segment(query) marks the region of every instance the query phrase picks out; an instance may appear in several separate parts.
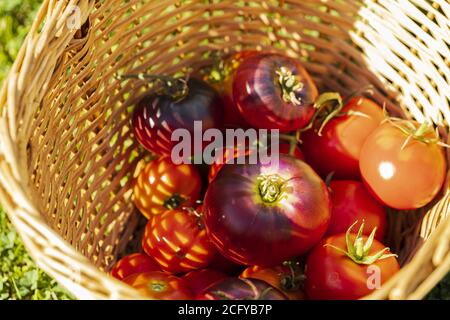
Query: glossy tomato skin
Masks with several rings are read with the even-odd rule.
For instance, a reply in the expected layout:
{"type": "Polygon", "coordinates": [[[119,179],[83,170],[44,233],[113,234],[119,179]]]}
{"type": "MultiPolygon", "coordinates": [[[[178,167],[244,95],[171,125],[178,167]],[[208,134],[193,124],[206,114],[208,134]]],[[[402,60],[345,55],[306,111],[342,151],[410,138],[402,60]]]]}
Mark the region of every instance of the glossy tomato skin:
{"type": "Polygon", "coordinates": [[[175,274],[203,268],[208,266],[213,259],[216,253],[215,248],[209,239],[203,226],[199,220],[199,218],[190,212],[180,209],[169,210],[160,215],[155,216],[149,220],[146,226],[142,242],[142,248],[149,256],[153,257],[163,271],[175,274]]]}
{"type": "Polygon", "coordinates": [[[196,300],[287,300],[286,296],[277,289],[265,282],[257,279],[250,279],[228,278],[214,284],[206,289],[201,294],[197,295],[196,300]]]}
{"type": "MultiPolygon", "coordinates": [[[[233,156],[234,163],[237,163],[236,159],[241,156],[249,155],[251,151],[248,148],[247,150],[236,148],[232,149],[228,147],[223,154],[223,159],[220,161],[215,161],[210,167],[208,175],[208,181],[211,182],[217,175],[221,168],[227,164],[227,159],[232,156],[230,155],[233,151],[233,156]]],[[[290,144],[284,141],[280,141],[279,146],[279,154],[284,154],[288,155],[290,151],[290,144]]],[[[298,159],[304,161],[304,156],[300,149],[298,145],[295,145],[293,156],[298,159]]]]}
{"type": "Polygon", "coordinates": [[[377,230],[375,235],[375,239],[382,240],[384,236],[387,222],[386,210],[371,194],[366,188],[362,182],[351,180],[333,180],[330,184],[332,204],[331,222],[327,231],[327,235],[331,235],[344,233],[357,221],[359,222],[354,227],[358,230],[360,226],[364,221],[364,229],[363,234],[368,236],[376,226],[377,230]]]}
{"type": "MultiPolygon", "coordinates": [[[[212,128],[222,128],[223,124],[223,107],[220,99],[214,89],[204,82],[193,78],[188,81],[189,95],[180,101],[175,101],[170,97],[166,96],[150,95],[145,96],[138,104],[135,109],[133,114],[132,123],[136,138],[144,148],[158,155],[170,156],[173,148],[178,142],[171,140],[173,132],[177,129],[186,129],[193,137],[195,121],[201,121],[203,131],[212,128]]],[[[191,146],[191,155],[193,155],[194,148],[191,146]]]]}
{"type": "Polygon", "coordinates": [[[245,50],[234,54],[233,54],[225,59],[223,65],[224,70],[220,72],[223,77],[222,81],[213,83],[212,84],[222,99],[224,108],[224,126],[227,128],[246,128],[250,126],[241,115],[233,99],[232,91],[233,87],[233,79],[236,71],[240,65],[245,59],[258,53],[258,51],[250,50],[245,50]]]}
{"type": "Polygon", "coordinates": [[[228,276],[222,272],[210,269],[204,269],[192,271],[184,275],[182,278],[187,282],[193,293],[195,297],[196,296],[217,282],[222,280],[228,278],[228,276]]]}
{"type": "Polygon", "coordinates": [[[194,166],[189,164],[174,165],[169,157],[162,157],[148,163],[142,170],[134,183],[133,189],[134,193],[134,201],[136,206],[147,219],[154,215],[160,214],[166,210],[194,206],[196,202],[200,197],[202,185],[200,174],[194,166]]]}
{"type": "Polygon", "coordinates": [[[367,116],[355,115],[348,115],[335,118],[325,125],[320,137],[318,133],[317,128],[311,129],[304,132],[301,137],[302,143],[301,147],[307,161],[316,171],[320,176],[325,177],[334,171],[333,177],[337,179],[360,179],[359,162],[360,154],[363,144],[367,138],[380,124],[384,118],[383,110],[378,104],[366,98],[360,97],[354,97],[344,107],[341,112],[358,112],[367,116]]]}
{"type": "Polygon", "coordinates": [[[305,295],[303,291],[302,284],[300,279],[297,280],[301,282],[294,285],[292,277],[292,273],[289,267],[283,266],[279,266],[268,268],[261,267],[257,266],[252,266],[244,270],[240,276],[240,278],[251,279],[258,279],[266,282],[279,290],[291,300],[305,300],[305,295]]]}
{"type": "Polygon", "coordinates": [[[307,125],[314,113],[314,102],[318,95],[318,91],[312,79],[299,61],[279,54],[271,53],[261,53],[247,58],[240,65],[235,74],[233,82],[233,98],[241,114],[246,121],[255,128],[278,129],[283,132],[293,131],[301,128],[307,125]],[[299,78],[302,85],[302,89],[297,91],[295,95],[301,102],[300,106],[284,99],[281,86],[278,82],[278,77],[277,72],[284,68],[299,78]]]}
{"type": "Polygon", "coordinates": [[[193,300],[193,295],[187,283],[182,279],[163,272],[155,271],[151,272],[141,273],[132,275],[124,279],[124,282],[138,290],[142,294],[150,299],[159,300],[193,300]]]}
{"type": "Polygon", "coordinates": [[[324,183],[306,163],[287,155],[280,155],[278,163],[264,164],[228,165],[222,168],[214,181],[210,184],[205,197],[204,206],[205,225],[211,240],[224,256],[240,264],[250,265],[273,266],[291,258],[302,254],[312,247],[324,234],[328,226],[330,218],[330,201],[327,189],[324,183]],[[268,187],[266,191],[278,190],[272,202],[263,199],[261,188],[264,183],[268,187]]]}
{"type": "Polygon", "coordinates": [[[152,258],[145,254],[139,253],[135,253],[126,256],[119,260],[113,267],[110,272],[112,276],[120,280],[137,273],[141,273],[153,271],[161,271],[159,266],[152,258]]]}
{"type": "MultiPolygon", "coordinates": [[[[381,285],[390,279],[400,268],[398,263],[395,257],[391,257],[377,261],[371,265],[358,264],[354,262],[344,254],[329,246],[324,246],[327,244],[346,250],[345,234],[341,234],[332,236],[322,240],[310,253],[307,260],[305,275],[306,275],[305,290],[308,299],[317,300],[352,300],[359,299],[369,294],[376,289],[367,283],[373,284],[368,277],[373,274],[376,266],[379,271],[381,285]]],[[[375,239],[370,253],[373,254],[386,247],[375,239]]],[[[352,234],[351,238],[353,242],[356,236],[352,234]]],[[[367,241],[367,237],[363,236],[363,241],[367,241]]]]}
{"type": "Polygon", "coordinates": [[[437,195],[443,184],[446,173],[446,163],[443,148],[433,143],[428,144],[412,139],[402,148],[408,136],[391,123],[385,123],[372,133],[368,138],[361,151],[360,169],[365,184],[378,200],[390,207],[401,210],[415,209],[425,206],[437,195]]]}

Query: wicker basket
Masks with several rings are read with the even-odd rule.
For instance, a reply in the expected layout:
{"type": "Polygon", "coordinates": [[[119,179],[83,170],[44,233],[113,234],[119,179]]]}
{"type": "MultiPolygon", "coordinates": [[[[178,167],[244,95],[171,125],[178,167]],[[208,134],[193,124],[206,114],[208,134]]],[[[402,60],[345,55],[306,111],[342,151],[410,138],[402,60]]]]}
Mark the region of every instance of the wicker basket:
{"type": "MultiPolygon", "coordinates": [[[[134,105],[148,88],[143,81],[118,81],[114,75],[144,71],[163,74],[194,70],[211,63],[211,52],[226,53],[247,48],[276,49],[302,60],[322,90],[335,90],[345,94],[371,84],[375,86],[373,98],[393,113],[423,121],[428,120],[439,126],[443,138],[447,139],[450,117],[450,41],[450,6],[447,0],[369,0],[363,1],[323,0],[250,1],[186,0],[45,0],[0,94],[0,200],[38,265],[79,298],[140,298],[138,293],[104,273],[127,248],[139,223],[140,215],[133,206],[129,187],[134,170],[143,153],[131,136],[129,117],[134,105]],[[72,28],[81,21],[81,28],[72,28]]],[[[449,214],[450,198],[447,183],[440,197],[428,208],[408,213],[392,213],[386,242],[399,256],[403,268],[397,275],[367,299],[421,299],[450,269],[450,223],[449,214]]]]}

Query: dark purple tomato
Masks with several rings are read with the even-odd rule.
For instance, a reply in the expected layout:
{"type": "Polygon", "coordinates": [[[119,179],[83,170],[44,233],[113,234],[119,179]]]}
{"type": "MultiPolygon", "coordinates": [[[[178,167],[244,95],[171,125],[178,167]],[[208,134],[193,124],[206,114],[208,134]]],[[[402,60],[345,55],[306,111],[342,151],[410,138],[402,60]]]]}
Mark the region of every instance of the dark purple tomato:
{"type": "Polygon", "coordinates": [[[277,129],[283,132],[293,131],[302,128],[308,124],[314,114],[314,102],[318,95],[318,91],[312,79],[298,60],[278,54],[268,53],[261,53],[249,57],[241,63],[236,71],[233,82],[233,99],[241,114],[248,123],[256,128],[277,129]]]}
{"type": "Polygon", "coordinates": [[[280,155],[278,163],[266,164],[247,164],[243,165],[231,164],[223,167],[209,186],[204,201],[204,220],[206,228],[211,240],[225,257],[238,263],[247,265],[274,266],[304,253],[320,240],[327,228],[330,220],[330,200],[326,185],[314,171],[304,162],[288,155],[280,155]]]}
{"type": "MultiPolygon", "coordinates": [[[[201,121],[203,131],[212,128],[222,128],[223,116],[223,109],[221,101],[214,89],[204,82],[193,78],[187,82],[188,93],[185,97],[177,100],[167,95],[160,95],[154,94],[145,96],[138,104],[133,115],[132,123],[136,137],[144,148],[158,155],[171,155],[172,149],[179,141],[171,141],[173,131],[177,129],[186,129],[194,137],[194,121],[201,121]]],[[[185,157],[193,156],[194,151],[193,144],[191,144],[191,154],[185,157]]]]}
{"type": "Polygon", "coordinates": [[[287,297],[277,289],[265,282],[260,280],[254,279],[227,278],[214,284],[206,289],[201,294],[197,295],[196,300],[287,300],[287,297]]]}

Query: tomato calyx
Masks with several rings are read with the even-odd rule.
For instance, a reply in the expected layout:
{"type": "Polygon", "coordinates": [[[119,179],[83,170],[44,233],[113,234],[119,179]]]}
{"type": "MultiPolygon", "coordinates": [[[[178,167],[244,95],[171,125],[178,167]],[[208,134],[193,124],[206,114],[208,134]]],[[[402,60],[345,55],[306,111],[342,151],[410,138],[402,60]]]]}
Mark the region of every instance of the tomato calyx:
{"type": "Polygon", "coordinates": [[[160,282],[155,281],[148,284],[149,289],[154,292],[163,292],[167,289],[167,285],[165,283],[161,282],[160,282]]]}
{"type": "Polygon", "coordinates": [[[150,81],[156,89],[156,94],[159,96],[165,96],[170,97],[173,101],[177,102],[181,101],[187,97],[189,93],[188,80],[188,76],[184,78],[177,78],[168,76],[160,75],[154,75],[141,73],[139,74],[130,74],[117,77],[122,80],[125,79],[136,79],[150,81]]]}
{"type": "Polygon", "coordinates": [[[300,290],[303,286],[305,278],[304,274],[302,273],[298,262],[292,261],[286,261],[282,263],[284,264],[283,265],[289,268],[290,274],[283,277],[280,282],[282,289],[289,292],[294,292],[300,290]]]}
{"type": "Polygon", "coordinates": [[[181,196],[178,194],[174,194],[169,198],[164,201],[163,205],[166,209],[171,210],[173,210],[179,207],[186,199],[181,196]]]}
{"type": "Polygon", "coordinates": [[[285,180],[277,174],[273,174],[271,175],[262,175],[257,178],[258,182],[258,188],[259,194],[263,202],[270,204],[277,202],[281,198],[284,193],[285,180]]]}
{"type": "Polygon", "coordinates": [[[188,212],[188,214],[195,216],[196,220],[196,223],[200,230],[203,230],[205,227],[203,221],[203,214],[198,212],[196,209],[189,207],[183,207],[182,209],[188,212]]]}
{"type": "Polygon", "coordinates": [[[407,136],[401,148],[402,151],[407,146],[411,139],[427,144],[436,144],[442,147],[450,148],[448,144],[443,143],[439,138],[439,134],[436,127],[434,130],[433,127],[430,123],[426,121],[417,126],[417,124],[411,121],[406,120],[399,118],[391,117],[387,117],[383,122],[388,122],[397,128],[407,136]]]}
{"type": "Polygon", "coordinates": [[[346,232],[346,250],[342,249],[330,244],[325,244],[324,247],[330,247],[342,253],[348,257],[353,261],[358,264],[370,265],[376,262],[376,261],[386,259],[390,257],[397,257],[397,254],[385,254],[390,248],[386,247],[372,255],[370,253],[374,239],[377,227],[375,227],[367,239],[368,240],[364,243],[362,235],[364,228],[364,223],[362,223],[353,243],[351,240],[351,231],[358,221],[354,222],[346,232]]]}
{"type": "Polygon", "coordinates": [[[285,67],[280,67],[276,72],[278,78],[278,82],[281,87],[282,91],[282,97],[285,102],[294,104],[298,106],[302,105],[302,100],[296,94],[304,88],[304,84],[299,77],[293,74],[291,70],[290,70],[285,67]]]}

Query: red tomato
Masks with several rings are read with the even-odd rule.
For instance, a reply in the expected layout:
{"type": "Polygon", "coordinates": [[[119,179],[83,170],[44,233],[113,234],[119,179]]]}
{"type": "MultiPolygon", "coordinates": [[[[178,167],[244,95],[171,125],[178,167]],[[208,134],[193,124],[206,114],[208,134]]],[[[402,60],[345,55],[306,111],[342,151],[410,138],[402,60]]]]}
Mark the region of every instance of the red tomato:
{"type": "Polygon", "coordinates": [[[258,51],[246,50],[244,51],[233,54],[225,59],[220,65],[212,69],[211,74],[208,75],[205,80],[213,86],[222,98],[224,106],[224,121],[225,127],[231,128],[229,127],[245,128],[249,126],[248,124],[240,114],[238,109],[233,100],[232,91],[232,87],[234,75],[240,64],[247,58],[258,53],[258,51]]]}
{"type": "Polygon", "coordinates": [[[159,214],[169,209],[175,209],[181,207],[192,207],[200,197],[201,187],[201,177],[197,170],[193,165],[187,164],[176,165],[171,162],[170,157],[162,157],[148,163],[145,168],[141,171],[134,184],[134,201],[136,206],[147,219],[154,215],[159,214]]]}
{"type": "Polygon", "coordinates": [[[163,271],[169,272],[174,274],[207,267],[214,257],[217,252],[207,236],[206,231],[197,216],[185,210],[176,209],[167,211],[160,215],[155,216],[148,221],[144,234],[142,244],[144,251],[158,263],[163,271]]]}
{"type": "Polygon", "coordinates": [[[286,260],[304,253],[317,243],[325,233],[329,223],[330,215],[330,201],[326,185],[308,165],[302,161],[286,155],[280,155],[278,163],[261,164],[229,165],[225,166],[209,186],[205,197],[204,208],[205,225],[211,240],[223,255],[237,263],[249,265],[273,266],[279,264],[286,260]]]}
{"type": "MultiPolygon", "coordinates": [[[[158,155],[171,156],[173,147],[179,143],[172,139],[173,132],[177,129],[185,129],[193,135],[195,127],[194,126],[195,121],[201,121],[203,131],[213,128],[222,128],[223,114],[223,107],[220,99],[216,92],[207,84],[197,79],[191,78],[187,83],[187,94],[182,98],[175,98],[169,95],[152,94],[146,96],[139,102],[134,111],[132,120],[132,124],[136,138],[143,147],[153,153],[158,155]]],[[[191,154],[182,156],[188,158],[193,155],[193,149],[191,146],[191,154]]]]}
{"type": "Polygon", "coordinates": [[[193,299],[192,293],[187,283],[183,280],[175,276],[167,274],[163,272],[155,271],[151,272],[141,273],[132,275],[124,279],[124,282],[138,290],[142,294],[150,299],[159,300],[189,300],[193,299]]]}
{"type": "Polygon", "coordinates": [[[196,300],[286,300],[286,296],[277,289],[265,282],[257,279],[250,279],[228,278],[214,284],[206,289],[199,295],[197,295],[196,300]]]}
{"type": "MultiPolygon", "coordinates": [[[[211,182],[215,178],[222,167],[226,165],[230,157],[232,157],[234,163],[237,163],[237,158],[249,155],[251,151],[249,149],[245,150],[238,148],[227,148],[223,154],[223,159],[218,160],[213,163],[210,167],[208,177],[208,181],[211,182]],[[229,155],[233,152],[232,156],[229,155]]],[[[291,146],[289,142],[284,141],[280,141],[279,146],[279,153],[289,155],[291,146]]],[[[304,156],[297,144],[294,148],[293,156],[300,160],[304,160],[304,156]]]]}
{"type": "Polygon", "coordinates": [[[192,271],[186,274],[182,277],[189,285],[194,295],[195,296],[199,294],[215,283],[228,277],[227,275],[221,272],[215,270],[209,269],[198,270],[192,271]]]}
{"type": "Polygon", "coordinates": [[[401,121],[385,123],[374,131],[368,138],[361,151],[360,168],[363,179],[369,189],[381,202],[390,207],[401,210],[414,209],[422,207],[429,203],[439,192],[443,184],[446,173],[446,162],[443,148],[437,143],[438,138],[434,130],[416,122],[401,121]],[[407,137],[413,135],[412,139],[407,137]]]}
{"type": "Polygon", "coordinates": [[[117,279],[122,280],[127,277],[134,274],[152,271],[160,271],[159,265],[151,258],[145,254],[138,253],[134,253],[124,257],[115,264],[111,270],[111,275],[117,279]]]}
{"type": "Polygon", "coordinates": [[[314,104],[318,91],[311,77],[298,60],[278,54],[268,53],[260,53],[249,57],[242,62],[236,71],[233,81],[233,99],[244,119],[255,128],[278,129],[283,132],[295,131],[306,126],[314,115],[314,104]]]}
{"type": "Polygon", "coordinates": [[[243,268],[243,266],[232,261],[224,257],[221,253],[217,252],[216,255],[213,260],[209,266],[209,268],[220,271],[227,274],[234,275],[240,272],[243,268]]]}
{"type": "Polygon", "coordinates": [[[320,137],[317,126],[313,129],[304,132],[301,137],[302,142],[302,150],[308,163],[314,168],[319,175],[325,177],[333,171],[336,179],[357,179],[360,177],[359,166],[359,159],[362,146],[366,139],[379,125],[384,118],[383,110],[379,105],[368,99],[362,97],[358,97],[350,100],[342,109],[340,113],[357,112],[355,115],[348,115],[335,117],[324,126],[320,137]]]}
{"type": "Polygon", "coordinates": [[[355,226],[359,227],[363,222],[365,225],[363,235],[369,235],[374,228],[378,228],[374,237],[379,240],[383,239],[386,227],[386,211],[384,207],[373,198],[362,182],[347,180],[338,180],[330,182],[332,205],[332,211],[330,224],[326,235],[331,235],[345,233],[356,221],[360,222],[355,226]]]}
{"type": "Polygon", "coordinates": [[[258,279],[266,282],[279,290],[291,300],[305,300],[305,295],[303,291],[303,275],[299,270],[291,269],[286,266],[279,266],[268,268],[255,266],[245,269],[239,277],[244,278],[258,279]]]}
{"type": "Polygon", "coordinates": [[[346,234],[335,235],[322,240],[312,251],[308,257],[307,261],[305,275],[306,275],[305,289],[308,299],[319,300],[350,300],[359,299],[369,294],[378,288],[391,278],[400,268],[396,259],[383,244],[376,240],[371,240],[367,237],[363,235],[350,234],[346,234]],[[367,245],[367,250],[363,247],[367,245]]]}

